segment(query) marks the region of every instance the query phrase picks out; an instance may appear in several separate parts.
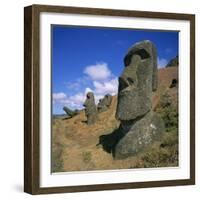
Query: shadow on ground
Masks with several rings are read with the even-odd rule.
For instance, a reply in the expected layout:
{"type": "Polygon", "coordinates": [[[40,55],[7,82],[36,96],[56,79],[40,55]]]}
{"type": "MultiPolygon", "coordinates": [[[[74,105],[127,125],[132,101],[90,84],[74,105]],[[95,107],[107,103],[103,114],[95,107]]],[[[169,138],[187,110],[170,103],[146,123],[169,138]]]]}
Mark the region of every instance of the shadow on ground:
{"type": "Polygon", "coordinates": [[[119,128],[115,130],[111,133],[106,135],[101,135],[99,138],[99,144],[98,142],[97,147],[98,145],[102,145],[104,151],[108,152],[106,153],[111,153],[114,158],[115,156],[115,148],[117,144],[124,135],[123,130],[122,132],[121,127],[119,127],[119,128]]]}

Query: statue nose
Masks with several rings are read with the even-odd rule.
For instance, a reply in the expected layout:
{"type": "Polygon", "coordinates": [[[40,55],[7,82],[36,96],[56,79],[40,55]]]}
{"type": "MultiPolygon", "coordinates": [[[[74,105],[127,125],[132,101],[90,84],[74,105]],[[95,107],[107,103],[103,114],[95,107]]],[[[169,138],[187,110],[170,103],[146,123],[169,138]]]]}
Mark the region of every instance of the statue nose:
{"type": "Polygon", "coordinates": [[[125,78],[121,76],[120,78],[119,76],[119,84],[120,90],[122,90],[129,86],[128,83],[125,78]]]}
{"type": "Polygon", "coordinates": [[[122,90],[134,84],[134,80],[130,77],[120,76],[119,78],[119,82],[120,90],[122,90]]]}

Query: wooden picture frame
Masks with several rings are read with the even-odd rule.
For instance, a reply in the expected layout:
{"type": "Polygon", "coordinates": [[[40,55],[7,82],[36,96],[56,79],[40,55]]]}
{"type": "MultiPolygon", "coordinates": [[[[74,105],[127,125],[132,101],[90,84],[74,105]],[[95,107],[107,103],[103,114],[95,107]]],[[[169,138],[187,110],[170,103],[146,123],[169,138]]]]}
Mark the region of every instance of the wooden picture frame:
{"type": "Polygon", "coordinates": [[[25,94],[24,101],[24,191],[31,194],[63,193],[64,192],[76,192],[91,191],[106,190],[121,189],[140,188],[157,187],[166,186],[189,185],[195,184],[195,16],[191,14],[165,13],[158,12],[117,10],[92,8],[69,7],[42,5],[33,5],[31,6],[25,7],[24,12],[24,96],[25,94]],[[170,20],[177,20],[189,22],[190,26],[189,30],[190,44],[189,48],[190,54],[190,66],[188,66],[190,73],[190,133],[188,133],[190,138],[189,153],[190,160],[189,161],[189,178],[171,180],[147,181],[137,182],[113,183],[82,185],[73,186],[73,185],[49,187],[40,187],[40,178],[41,174],[40,169],[40,128],[41,124],[40,117],[40,111],[41,107],[40,102],[40,61],[41,57],[40,52],[40,14],[42,13],[76,14],[82,15],[123,17],[130,18],[132,17],[159,20],[157,19],[170,20]]]}

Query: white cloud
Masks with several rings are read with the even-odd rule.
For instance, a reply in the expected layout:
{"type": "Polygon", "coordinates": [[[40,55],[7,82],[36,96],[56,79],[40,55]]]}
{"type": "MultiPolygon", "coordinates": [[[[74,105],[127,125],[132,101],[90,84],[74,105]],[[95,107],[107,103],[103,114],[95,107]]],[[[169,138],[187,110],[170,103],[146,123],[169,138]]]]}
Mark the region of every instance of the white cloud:
{"type": "Polygon", "coordinates": [[[94,81],[93,84],[95,89],[94,90],[95,93],[99,95],[104,95],[108,93],[112,95],[115,95],[117,93],[118,89],[118,82],[117,78],[112,79],[107,81],[102,82],[94,81]]]}
{"type": "Polygon", "coordinates": [[[53,93],[53,99],[56,100],[62,99],[66,97],[65,93],[61,92],[59,93],[53,93]]]}
{"type": "Polygon", "coordinates": [[[85,95],[89,92],[93,92],[93,90],[87,87],[85,90],[85,95]]]}
{"type": "Polygon", "coordinates": [[[52,95],[53,99],[53,103],[56,103],[65,101],[66,97],[66,94],[62,92],[58,92],[60,93],[53,93],[53,97],[52,95]]]}
{"type": "Polygon", "coordinates": [[[107,63],[101,62],[103,63],[98,63],[94,65],[87,66],[84,71],[84,73],[88,75],[92,80],[105,80],[107,79],[112,75],[111,72],[108,67],[107,63]]]}
{"type": "Polygon", "coordinates": [[[66,106],[72,108],[81,108],[81,106],[84,100],[83,100],[85,95],[81,93],[78,93],[74,95],[70,96],[68,96],[62,92],[58,93],[54,93],[53,96],[53,102],[54,104],[58,104],[63,107],[64,106],[66,106]]]}
{"type": "Polygon", "coordinates": [[[92,91],[90,88],[86,88],[84,92],[80,92],[76,94],[69,97],[69,101],[70,103],[79,107],[83,107],[82,106],[86,98],[86,94],[89,92],[93,92],[92,91]]]}
{"type": "Polygon", "coordinates": [[[98,100],[102,98],[107,94],[116,95],[118,91],[118,80],[117,78],[113,78],[113,79],[106,81],[102,82],[98,81],[94,81],[93,83],[94,89],[95,100],[96,104],[100,101],[98,100]]]}
{"type": "Polygon", "coordinates": [[[53,104],[56,104],[65,105],[69,103],[69,97],[67,97],[67,95],[65,93],[61,92],[57,93],[53,93],[53,104]]]}
{"type": "Polygon", "coordinates": [[[158,56],[158,62],[157,60],[158,64],[158,69],[163,68],[167,65],[168,61],[166,59],[162,58],[159,58],[158,56]]]}
{"type": "Polygon", "coordinates": [[[69,97],[68,102],[66,102],[66,105],[73,108],[82,108],[83,102],[84,104],[85,97],[84,93],[78,93],[69,97]]]}
{"type": "Polygon", "coordinates": [[[89,92],[93,92],[92,89],[91,89],[87,87],[84,92],[80,92],[74,95],[70,96],[69,97],[65,103],[67,107],[68,106],[72,108],[82,109],[83,108],[83,104],[86,98],[86,94],[89,92]]]}
{"type": "Polygon", "coordinates": [[[68,96],[64,93],[62,92],[57,93],[53,93],[53,103],[60,104],[61,107],[66,106],[73,109],[81,109],[84,107],[82,106],[85,100],[86,96],[87,93],[93,90],[89,88],[86,88],[84,92],[79,92],[74,95],[68,96]]]}

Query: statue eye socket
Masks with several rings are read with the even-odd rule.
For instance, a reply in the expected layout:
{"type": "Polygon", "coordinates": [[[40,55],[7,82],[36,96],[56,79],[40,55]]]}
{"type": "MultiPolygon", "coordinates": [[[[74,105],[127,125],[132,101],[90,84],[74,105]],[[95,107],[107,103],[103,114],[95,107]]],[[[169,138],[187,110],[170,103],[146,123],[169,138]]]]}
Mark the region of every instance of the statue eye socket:
{"type": "Polygon", "coordinates": [[[124,77],[119,77],[119,89],[120,91],[134,84],[134,80],[133,79],[129,77],[123,78],[124,77]]]}
{"type": "Polygon", "coordinates": [[[127,79],[129,84],[131,85],[135,83],[134,82],[132,78],[128,77],[127,79]]]}
{"type": "Polygon", "coordinates": [[[137,55],[140,56],[141,60],[146,60],[144,59],[150,58],[150,54],[144,49],[140,49],[138,50],[129,52],[129,55],[128,53],[124,59],[124,63],[126,67],[127,66],[130,65],[132,58],[133,55],[137,55]]]}
{"type": "Polygon", "coordinates": [[[144,49],[141,49],[137,51],[134,53],[140,56],[142,60],[145,59],[149,58],[150,56],[148,52],[144,49]]]}

